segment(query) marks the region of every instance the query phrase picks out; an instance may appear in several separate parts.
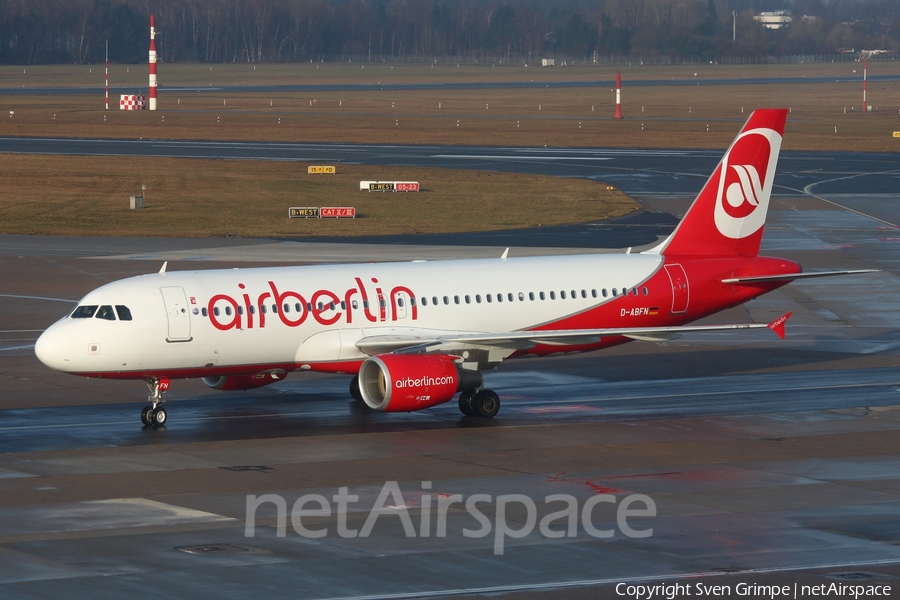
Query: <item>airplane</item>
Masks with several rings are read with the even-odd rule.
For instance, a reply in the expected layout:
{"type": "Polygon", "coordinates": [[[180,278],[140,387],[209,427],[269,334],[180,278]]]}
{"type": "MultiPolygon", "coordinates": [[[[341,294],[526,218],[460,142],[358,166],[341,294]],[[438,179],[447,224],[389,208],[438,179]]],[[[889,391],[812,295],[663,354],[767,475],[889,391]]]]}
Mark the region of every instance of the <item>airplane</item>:
{"type": "Polygon", "coordinates": [[[498,393],[484,387],[482,373],[507,359],[596,351],[634,340],[665,341],[687,332],[739,330],[769,327],[782,338],[789,313],[769,324],[686,325],[699,319],[746,302],[800,278],[871,272],[864,270],[804,273],[796,261],[758,255],[788,110],[759,109],[750,116],[676,229],[656,247],[639,253],[512,258],[505,251],[501,258],[170,272],[166,270],[113,282],[88,293],[73,311],[47,329],[35,343],[36,356],[49,368],[84,377],[145,380],[151,393],[140,417],[145,426],[158,427],[168,422],[163,395],[175,378],[198,378],[216,390],[246,390],[278,382],[294,371],[351,374],[350,395],[376,411],[407,412],[425,409],[457,398],[460,410],[465,416],[491,418],[500,411],[498,393]]]}

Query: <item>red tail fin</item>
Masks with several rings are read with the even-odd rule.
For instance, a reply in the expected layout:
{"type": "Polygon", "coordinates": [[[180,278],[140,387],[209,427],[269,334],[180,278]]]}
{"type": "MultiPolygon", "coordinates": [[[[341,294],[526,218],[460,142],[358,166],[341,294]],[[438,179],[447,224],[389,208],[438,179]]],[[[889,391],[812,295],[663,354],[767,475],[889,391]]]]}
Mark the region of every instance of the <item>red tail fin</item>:
{"type": "Polygon", "coordinates": [[[760,109],[751,115],[683,219],[661,250],[664,255],[708,255],[723,256],[735,255],[754,256],[758,255],[788,109],[760,109]]]}

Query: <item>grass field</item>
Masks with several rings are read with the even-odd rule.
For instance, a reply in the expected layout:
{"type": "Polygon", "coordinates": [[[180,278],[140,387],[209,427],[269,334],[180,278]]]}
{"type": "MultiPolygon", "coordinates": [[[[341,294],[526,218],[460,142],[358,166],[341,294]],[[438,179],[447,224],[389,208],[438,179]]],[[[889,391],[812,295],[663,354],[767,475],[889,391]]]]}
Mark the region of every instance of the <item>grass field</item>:
{"type": "Polygon", "coordinates": [[[0,188],[0,233],[75,235],[146,235],[188,237],[235,235],[246,237],[395,234],[493,230],[596,220],[628,214],[638,206],[620,192],[589,180],[452,170],[338,165],[335,175],[308,175],[305,163],[101,157],[61,157],[6,155],[0,168],[5,182],[0,188]],[[355,206],[357,219],[287,219],[290,206],[355,206]],[[359,191],[359,180],[418,180],[423,188],[419,193],[373,193],[359,191]],[[142,183],[147,185],[146,209],[130,211],[128,197],[140,193],[142,183]]]}
{"type": "MultiPolygon", "coordinates": [[[[382,91],[377,84],[410,83],[612,81],[615,69],[595,66],[549,68],[497,65],[294,64],[290,65],[160,65],[160,81],[180,89],[161,92],[158,112],[119,112],[116,97],[111,98],[111,111],[104,110],[101,93],[28,94],[28,88],[103,86],[103,66],[0,67],[0,117],[0,136],[19,136],[291,141],[570,147],[709,148],[724,150],[754,107],[785,106],[791,109],[783,147],[787,149],[866,151],[898,151],[900,142],[891,132],[900,130],[900,81],[869,81],[868,95],[875,112],[861,113],[861,81],[841,84],[827,77],[862,77],[859,63],[737,66],[711,65],[667,67],[622,66],[624,120],[612,119],[615,93],[611,86],[382,91]],[[376,87],[361,91],[301,93],[226,93],[212,89],[220,85],[365,83],[376,87]],[[702,79],[726,78],[806,77],[827,79],[810,83],[630,86],[629,80],[702,79]]],[[[208,236],[231,234],[246,236],[349,235],[498,229],[584,221],[629,213],[636,204],[596,183],[552,178],[421,169],[382,169],[340,165],[337,176],[306,176],[305,165],[215,161],[7,155],[0,165],[0,232],[9,233],[208,236]],[[362,217],[355,220],[287,220],[288,206],[355,205],[362,217]],[[426,190],[419,194],[361,195],[357,182],[366,179],[421,180],[426,190]],[[149,186],[147,211],[127,211],[127,197],[138,192],[142,182],[149,186]]],[[[145,65],[112,65],[111,84],[146,87],[145,65]]],[[[900,75],[898,61],[870,62],[870,74],[900,75]]]]}
{"type": "MultiPolygon", "coordinates": [[[[162,93],[157,112],[128,113],[117,110],[117,98],[113,98],[112,110],[104,111],[100,95],[0,95],[0,135],[287,141],[598,147],[686,147],[725,148],[751,110],[765,106],[786,106],[792,108],[784,144],[785,149],[892,151],[900,149],[900,139],[891,136],[900,126],[900,81],[869,81],[869,101],[876,111],[861,113],[861,81],[750,85],[628,87],[629,76],[635,79],[708,78],[861,76],[858,63],[767,66],[624,67],[623,103],[625,119],[613,120],[614,91],[607,87],[465,90],[380,90],[304,93],[231,93],[181,90],[162,93]]],[[[163,65],[161,78],[170,85],[212,86],[239,83],[402,83],[412,81],[510,81],[609,80],[615,73],[608,67],[543,68],[454,66],[366,65],[368,70],[351,65],[258,65],[205,66],[163,65]]],[[[32,74],[14,73],[9,66],[0,70],[0,86],[13,87],[20,76],[30,85],[102,85],[102,68],[68,66],[25,69],[32,74]],[[88,68],[96,72],[79,78],[88,68]]],[[[872,63],[870,73],[899,74],[897,60],[872,63]]],[[[128,73],[136,85],[145,85],[146,75],[128,73]]],[[[114,70],[144,68],[115,66],[114,70]]]]}

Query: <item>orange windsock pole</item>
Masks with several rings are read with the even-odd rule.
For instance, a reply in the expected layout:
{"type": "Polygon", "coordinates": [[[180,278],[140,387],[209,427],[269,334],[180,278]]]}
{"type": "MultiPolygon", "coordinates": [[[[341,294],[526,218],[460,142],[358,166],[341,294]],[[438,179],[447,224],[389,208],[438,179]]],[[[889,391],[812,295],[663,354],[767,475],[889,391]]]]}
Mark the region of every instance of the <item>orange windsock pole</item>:
{"type": "Polygon", "coordinates": [[[151,12],[150,17],[150,37],[149,60],[149,110],[154,111],[157,109],[157,55],[155,43],[155,17],[151,12]]]}
{"type": "Polygon", "coordinates": [[[619,72],[617,70],[616,83],[616,102],[615,119],[622,119],[621,104],[621,77],[619,72]]]}

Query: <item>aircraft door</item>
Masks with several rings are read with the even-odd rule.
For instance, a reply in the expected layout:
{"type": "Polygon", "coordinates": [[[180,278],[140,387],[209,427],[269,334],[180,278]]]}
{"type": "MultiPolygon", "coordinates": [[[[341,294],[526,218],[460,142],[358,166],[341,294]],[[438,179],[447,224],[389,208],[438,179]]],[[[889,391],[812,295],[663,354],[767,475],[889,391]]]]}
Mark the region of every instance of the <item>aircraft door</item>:
{"type": "Polygon", "coordinates": [[[191,341],[191,334],[190,311],[185,293],[182,287],[161,287],[160,289],[166,310],[168,322],[168,329],[167,342],[182,342],[191,341]]]}
{"type": "Polygon", "coordinates": [[[681,264],[666,264],[665,269],[669,277],[672,286],[673,298],[671,314],[679,314],[687,311],[689,303],[689,286],[687,276],[681,264]]]}

